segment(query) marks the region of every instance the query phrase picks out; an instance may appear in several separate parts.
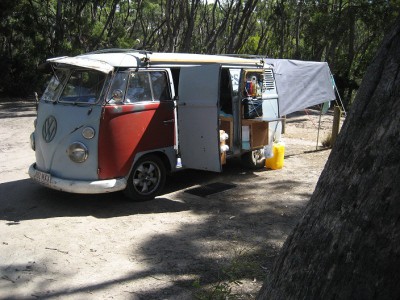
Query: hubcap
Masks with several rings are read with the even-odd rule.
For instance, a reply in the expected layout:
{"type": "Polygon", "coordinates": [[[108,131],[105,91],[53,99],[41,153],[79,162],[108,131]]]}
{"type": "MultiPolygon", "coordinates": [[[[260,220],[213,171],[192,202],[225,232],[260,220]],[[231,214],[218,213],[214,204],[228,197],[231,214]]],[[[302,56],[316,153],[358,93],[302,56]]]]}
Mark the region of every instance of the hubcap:
{"type": "Polygon", "coordinates": [[[136,191],[142,195],[146,195],[150,194],[156,190],[159,185],[160,181],[160,170],[158,166],[152,162],[142,162],[134,172],[133,181],[133,185],[136,191]]]}

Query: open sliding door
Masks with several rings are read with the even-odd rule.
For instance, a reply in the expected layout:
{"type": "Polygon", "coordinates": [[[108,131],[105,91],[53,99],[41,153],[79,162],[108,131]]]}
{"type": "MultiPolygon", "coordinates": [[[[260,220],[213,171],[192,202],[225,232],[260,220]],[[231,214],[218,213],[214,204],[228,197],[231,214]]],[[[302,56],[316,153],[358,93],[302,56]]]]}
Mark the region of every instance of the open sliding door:
{"type": "Polygon", "coordinates": [[[221,66],[217,64],[195,67],[181,68],[179,83],[178,118],[178,132],[179,148],[182,161],[182,165],[186,168],[219,172],[222,170],[221,164],[219,140],[219,131],[218,110],[220,75],[221,66]]]}

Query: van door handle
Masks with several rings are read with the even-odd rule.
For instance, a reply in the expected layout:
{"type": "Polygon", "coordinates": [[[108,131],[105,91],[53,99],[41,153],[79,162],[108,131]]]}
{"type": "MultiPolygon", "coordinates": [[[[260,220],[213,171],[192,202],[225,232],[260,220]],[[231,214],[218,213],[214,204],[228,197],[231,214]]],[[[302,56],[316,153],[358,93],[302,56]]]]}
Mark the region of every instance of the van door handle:
{"type": "Polygon", "coordinates": [[[171,120],[166,120],[162,122],[166,125],[167,125],[171,123],[174,123],[174,119],[169,119],[171,120]]]}

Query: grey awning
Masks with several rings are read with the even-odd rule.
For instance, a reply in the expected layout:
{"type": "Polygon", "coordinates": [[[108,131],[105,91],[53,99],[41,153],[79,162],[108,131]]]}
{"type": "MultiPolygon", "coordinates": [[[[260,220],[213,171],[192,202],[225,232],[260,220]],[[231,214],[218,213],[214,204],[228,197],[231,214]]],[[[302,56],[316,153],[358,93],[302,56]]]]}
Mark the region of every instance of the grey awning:
{"type": "Polygon", "coordinates": [[[330,101],[335,100],[335,95],[333,82],[328,64],[325,62],[314,62],[283,59],[266,59],[266,62],[274,66],[275,76],[279,98],[279,111],[281,116],[315,105],[330,101]]]}

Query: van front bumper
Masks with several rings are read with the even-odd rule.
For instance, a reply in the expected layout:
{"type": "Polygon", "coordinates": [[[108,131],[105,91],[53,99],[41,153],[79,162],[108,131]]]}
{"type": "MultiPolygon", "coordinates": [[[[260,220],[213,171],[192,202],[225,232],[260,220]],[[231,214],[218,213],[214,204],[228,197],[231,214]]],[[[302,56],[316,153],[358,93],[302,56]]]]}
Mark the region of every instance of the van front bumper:
{"type": "Polygon", "coordinates": [[[124,178],[91,181],[75,180],[69,180],[55,177],[48,174],[40,171],[36,169],[36,165],[34,162],[29,168],[28,172],[30,177],[36,182],[42,185],[53,189],[72,193],[89,194],[95,194],[106,193],[124,190],[127,184],[127,180],[124,178]]]}

